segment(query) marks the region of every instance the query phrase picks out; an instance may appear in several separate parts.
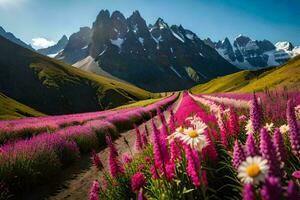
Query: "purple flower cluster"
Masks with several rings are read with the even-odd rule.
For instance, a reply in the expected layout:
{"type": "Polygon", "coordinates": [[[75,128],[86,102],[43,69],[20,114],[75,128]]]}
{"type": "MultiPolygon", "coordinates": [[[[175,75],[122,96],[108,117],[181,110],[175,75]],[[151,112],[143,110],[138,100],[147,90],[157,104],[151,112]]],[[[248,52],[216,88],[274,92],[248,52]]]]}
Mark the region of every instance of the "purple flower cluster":
{"type": "Polygon", "coordinates": [[[265,128],[262,128],[260,132],[260,152],[263,158],[267,160],[268,161],[269,169],[269,175],[272,176],[280,177],[281,175],[280,164],[276,154],[276,149],[272,141],[272,139],[269,133],[268,132],[265,128]]]}
{"type": "Polygon", "coordinates": [[[287,116],[287,120],[289,128],[289,134],[291,145],[293,152],[296,156],[300,156],[300,130],[298,126],[295,114],[295,110],[293,104],[291,100],[289,100],[287,106],[287,110],[286,112],[287,116]]]}

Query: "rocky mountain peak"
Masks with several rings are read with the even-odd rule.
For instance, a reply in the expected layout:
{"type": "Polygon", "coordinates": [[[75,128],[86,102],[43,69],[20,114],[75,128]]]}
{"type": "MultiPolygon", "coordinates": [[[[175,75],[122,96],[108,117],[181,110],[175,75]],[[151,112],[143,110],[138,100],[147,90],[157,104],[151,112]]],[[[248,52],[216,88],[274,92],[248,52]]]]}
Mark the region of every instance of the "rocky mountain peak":
{"type": "Polygon", "coordinates": [[[245,47],[251,39],[248,37],[240,34],[239,36],[235,38],[234,42],[234,46],[238,46],[245,47]]]}
{"type": "Polygon", "coordinates": [[[159,28],[160,29],[168,29],[169,27],[167,23],[165,22],[164,21],[162,18],[158,18],[155,24],[153,25],[159,28]]]}
{"type": "Polygon", "coordinates": [[[216,48],[215,45],[216,45],[209,37],[203,40],[204,43],[212,48],[216,48]]]}
{"type": "MultiPolygon", "coordinates": [[[[108,11],[102,9],[93,25],[91,32],[91,39],[87,48],[83,47],[75,49],[73,54],[78,56],[78,62],[85,55],[93,60],[95,64],[94,68],[100,67],[101,69],[118,78],[129,82],[151,91],[161,91],[187,88],[199,82],[208,80],[214,77],[237,71],[237,69],[220,56],[215,50],[205,45],[202,40],[198,38],[196,34],[180,25],[169,26],[162,18],[158,18],[154,25],[148,26],[143,18],[138,11],[133,12],[127,19],[118,11],[113,12],[111,16],[108,11]]],[[[64,59],[69,61],[63,53],[64,59]]],[[[90,67],[81,67],[85,69],[90,69],[90,67]]]]}
{"type": "Polygon", "coordinates": [[[293,50],[294,48],[293,44],[290,42],[284,41],[286,42],[277,42],[275,45],[276,49],[280,50],[284,50],[289,51],[293,50]]]}

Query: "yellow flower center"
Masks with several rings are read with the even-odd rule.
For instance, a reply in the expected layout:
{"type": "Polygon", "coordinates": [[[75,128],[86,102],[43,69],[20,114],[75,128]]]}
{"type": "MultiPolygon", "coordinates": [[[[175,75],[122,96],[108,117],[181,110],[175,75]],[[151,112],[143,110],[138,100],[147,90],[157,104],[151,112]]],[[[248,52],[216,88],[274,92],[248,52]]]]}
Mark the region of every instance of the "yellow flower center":
{"type": "Polygon", "coordinates": [[[188,135],[190,136],[188,137],[194,138],[198,137],[198,134],[196,130],[191,130],[192,131],[189,131],[188,135]]]}
{"type": "Polygon", "coordinates": [[[178,130],[179,133],[184,133],[184,128],[183,127],[179,127],[178,130]]]}
{"type": "Polygon", "coordinates": [[[255,177],[259,175],[261,171],[259,165],[257,164],[253,164],[249,165],[246,169],[246,173],[247,171],[248,176],[253,177],[255,177]]]}

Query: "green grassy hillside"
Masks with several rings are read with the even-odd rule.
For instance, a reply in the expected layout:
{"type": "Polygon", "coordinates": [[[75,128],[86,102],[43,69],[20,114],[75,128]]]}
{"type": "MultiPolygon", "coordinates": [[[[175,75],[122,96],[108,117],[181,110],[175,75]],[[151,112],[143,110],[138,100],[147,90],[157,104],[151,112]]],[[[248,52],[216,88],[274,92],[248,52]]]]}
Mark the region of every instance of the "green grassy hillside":
{"type": "Polygon", "coordinates": [[[119,106],[130,102],[142,100],[150,98],[155,95],[132,85],[88,72],[79,69],[50,58],[43,56],[19,46],[1,37],[0,38],[0,92],[8,96],[17,101],[29,106],[46,114],[63,114],[85,112],[101,110],[107,109],[119,106]]]}
{"type": "Polygon", "coordinates": [[[0,94],[0,105],[1,103],[0,112],[0,120],[5,119],[14,119],[26,117],[30,117],[45,116],[44,114],[33,109],[10,98],[1,93],[0,94]]]}
{"type": "Polygon", "coordinates": [[[261,91],[265,89],[287,88],[291,90],[300,90],[300,55],[290,61],[284,65],[278,67],[272,68],[256,71],[249,71],[247,70],[214,79],[207,83],[198,85],[192,88],[191,91],[193,93],[204,93],[227,92],[246,92],[261,91]]]}

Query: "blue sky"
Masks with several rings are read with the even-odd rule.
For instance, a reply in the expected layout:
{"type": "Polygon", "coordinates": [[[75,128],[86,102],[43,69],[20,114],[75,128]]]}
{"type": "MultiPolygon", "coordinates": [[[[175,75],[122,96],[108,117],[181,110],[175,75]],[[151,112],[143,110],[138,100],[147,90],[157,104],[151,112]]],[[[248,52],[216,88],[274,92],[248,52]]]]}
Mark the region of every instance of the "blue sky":
{"type": "Polygon", "coordinates": [[[26,42],[31,44],[33,38],[45,38],[50,41],[56,41],[64,34],[69,35],[79,30],[79,26],[91,26],[97,15],[101,9],[109,9],[110,11],[119,10],[127,17],[135,10],[139,10],[142,16],[146,19],[147,23],[154,23],[158,17],[162,17],[168,24],[182,24],[184,27],[193,31],[201,38],[211,37],[214,40],[224,39],[227,35],[231,40],[241,33],[255,39],[268,39],[273,42],[289,40],[296,45],[300,45],[300,0],[209,0],[0,0],[0,25],[26,42]]]}

